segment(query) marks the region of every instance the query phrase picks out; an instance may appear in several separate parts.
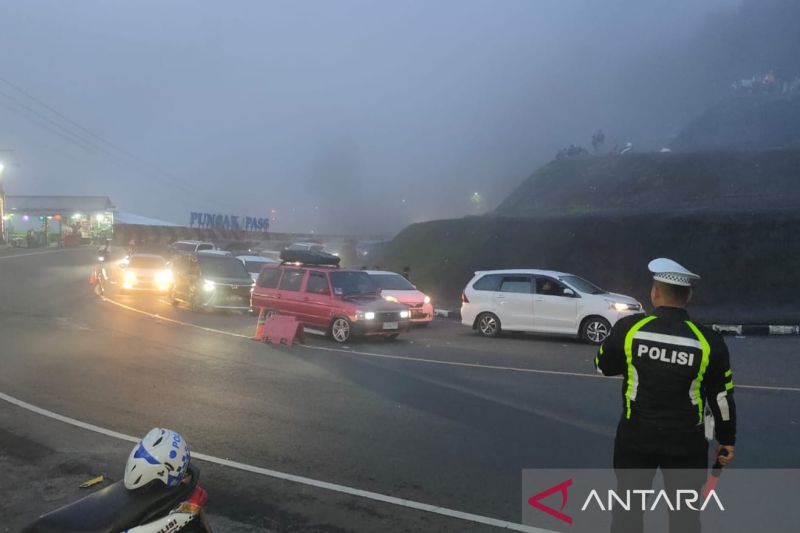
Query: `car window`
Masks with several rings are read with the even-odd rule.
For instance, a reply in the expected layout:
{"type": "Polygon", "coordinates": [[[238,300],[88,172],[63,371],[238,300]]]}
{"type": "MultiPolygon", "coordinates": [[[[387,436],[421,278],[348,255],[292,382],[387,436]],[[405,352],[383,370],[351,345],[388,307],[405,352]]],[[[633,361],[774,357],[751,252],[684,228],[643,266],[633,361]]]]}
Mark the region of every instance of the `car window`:
{"type": "Polygon", "coordinates": [[[530,276],[504,276],[500,285],[500,292],[517,293],[523,293],[528,294],[532,293],[532,281],[530,276]]]}
{"type": "Polygon", "coordinates": [[[604,294],[608,292],[586,280],[577,276],[569,275],[559,278],[571,286],[579,292],[589,294],[604,294]]]}
{"type": "Polygon", "coordinates": [[[536,277],[536,293],[541,295],[567,297],[564,293],[565,286],[552,278],[544,277],[536,277]]]}
{"type": "Polygon", "coordinates": [[[277,288],[281,273],[280,269],[274,268],[269,268],[262,270],[257,282],[257,284],[259,287],[272,289],[277,288]]]}
{"type": "Polygon", "coordinates": [[[173,245],[174,250],[175,249],[181,251],[194,251],[194,245],[187,243],[178,242],[173,245]]]}
{"type": "Polygon", "coordinates": [[[497,291],[502,277],[501,275],[494,274],[490,274],[482,277],[472,285],[474,290],[489,291],[497,291]]]}
{"type": "Polygon", "coordinates": [[[279,285],[280,290],[296,291],[300,290],[305,273],[305,270],[293,269],[285,269],[279,285]]]}
{"type": "Polygon", "coordinates": [[[199,260],[201,272],[206,276],[212,276],[224,278],[233,278],[242,279],[250,277],[243,264],[239,260],[229,256],[202,256],[199,260]]]}
{"type": "Polygon", "coordinates": [[[372,281],[371,277],[365,272],[361,271],[335,271],[330,274],[334,294],[341,296],[368,295],[378,293],[378,289],[372,281]]]}
{"type": "Polygon", "coordinates": [[[330,292],[327,277],[324,273],[318,272],[311,272],[307,283],[306,292],[317,294],[325,294],[330,292]]]}
{"type": "Polygon", "coordinates": [[[201,244],[197,245],[197,251],[204,250],[209,250],[213,249],[213,245],[209,244],[201,244]]]}

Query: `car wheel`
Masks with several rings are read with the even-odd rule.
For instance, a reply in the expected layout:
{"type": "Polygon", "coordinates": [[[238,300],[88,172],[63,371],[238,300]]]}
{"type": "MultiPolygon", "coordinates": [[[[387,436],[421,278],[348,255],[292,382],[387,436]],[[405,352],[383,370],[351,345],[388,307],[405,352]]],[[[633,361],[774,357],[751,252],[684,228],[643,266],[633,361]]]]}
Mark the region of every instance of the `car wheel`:
{"type": "Polygon", "coordinates": [[[330,335],[337,343],[346,343],[351,339],[352,333],[352,327],[350,321],[345,318],[339,317],[333,320],[330,327],[330,335]]]}
{"type": "Polygon", "coordinates": [[[481,313],[476,320],[476,329],[479,335],[486,337],[497,337],[501,331],[501,326],[499,318],[492,313],[481,313]]]}
{"type": "Polygon", "coordinates": [[[595,316],[586,318],[581,326],[580,335],[583,339],[592,344],[597,345],[601,344],[608,336],[611,330],[611,324],[605,319],[598,316],[595,316]]]}

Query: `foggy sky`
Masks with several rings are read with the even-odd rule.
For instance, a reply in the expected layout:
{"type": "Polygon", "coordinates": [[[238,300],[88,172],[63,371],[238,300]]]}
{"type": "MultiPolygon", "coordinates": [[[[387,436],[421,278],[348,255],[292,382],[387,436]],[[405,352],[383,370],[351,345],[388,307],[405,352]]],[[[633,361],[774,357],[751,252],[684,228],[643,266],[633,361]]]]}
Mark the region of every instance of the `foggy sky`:
{"type": "Polygon", "coordinates": [[[187,224],[190,210],[261,216],[276,208],[275,231],[394,233],[410,222],[488,211],[559,148],[572,142],[588,145],[591,133],[600,126],[606,130],[608,145],[633,140],[656,148],[677,132],[682,115],[671,124],[626,104],[637,66],[686,40],[709,13],[740,4],[739,0],[614,0],[216,1],[29,1],[0,1],[0,75],[101,137],[101,142],[71,125],[64,125],[96,146],[78,146],[36,123],[20,103],[56,121],[61,120],[0,81],[0,150],[11,166],[3,178],[7,194],[108,194],[120,210],[187,224]],[[484,201],[478,206],[470,200],[476,191],[484,201]]]}

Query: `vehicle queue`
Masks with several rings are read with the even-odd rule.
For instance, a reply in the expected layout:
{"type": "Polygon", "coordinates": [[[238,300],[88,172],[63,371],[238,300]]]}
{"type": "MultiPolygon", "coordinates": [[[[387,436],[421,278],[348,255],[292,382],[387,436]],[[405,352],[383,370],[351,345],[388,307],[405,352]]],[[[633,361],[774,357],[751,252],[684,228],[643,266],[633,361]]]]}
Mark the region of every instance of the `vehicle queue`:
{"type": "MultiPolygon", "coordinates": [[[[355,337],[370,336],[392,340],[416,326],[427,326],[435,319],[434,303],[402,274],[386,271],[341,268],[339,256],[325,251],[322,245],[311,243],[295,243],[282,250],[249,250],[235,256],[234,251],[218,249],[212,242],[178,241],[171,245],[165,255],[131,249],[126,257],[117,263],[116,275],[109,273],[110,283],[120,292],[150,292],[163,295],[174,306],[184,305],[194,311],[237,311],[242,313],[291,316],[301,323],[306,332],[326,336],[338,343],[347,343],[355,337]]],[[[483,337],[498,337],[504,331],[576,336],[592,344],[602,343],[620,318],[643,313],[643,306],[635,298],[609,292],[573,274],[548,270],[518,269],[510,270],[478,271],[467,284],[461,296],[461,323],[483,337]]]]}

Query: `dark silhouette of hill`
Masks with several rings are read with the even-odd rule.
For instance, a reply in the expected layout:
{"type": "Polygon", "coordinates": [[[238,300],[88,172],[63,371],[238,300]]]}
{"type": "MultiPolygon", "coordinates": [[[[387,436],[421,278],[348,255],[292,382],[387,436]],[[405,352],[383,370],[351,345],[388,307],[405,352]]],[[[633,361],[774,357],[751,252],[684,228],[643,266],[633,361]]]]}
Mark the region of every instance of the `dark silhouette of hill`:
{"type": "Polygon", "coordinates": [[[789,148],[800,149],[800,95],[789,97],[766,95],[744,95],[730,98],[710,108],[689,124],[677,137],[670,146],[675,150],[681,151],[750,150],[763,150],[789,148]]]}
{"type": "Polygon", "coordinates": [[[792,210],[800,208],[800,150],[777,150],[760,152],[662,153],[633,154],[578,158],[554,161],[538,169],[502,202],[495,211],[495,215],[518,217],[592,214],[620,215],[664,213],[733,213],[792,210]]]}

